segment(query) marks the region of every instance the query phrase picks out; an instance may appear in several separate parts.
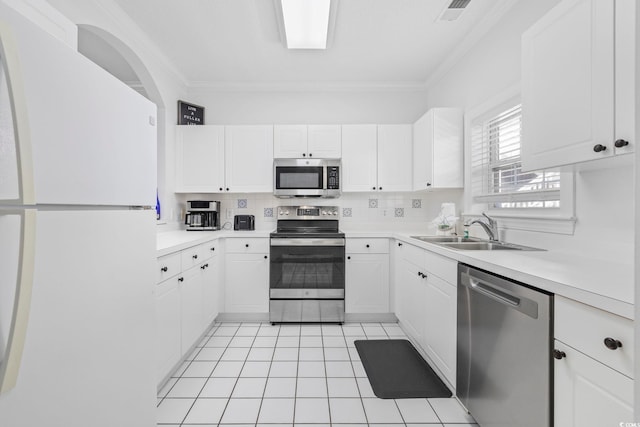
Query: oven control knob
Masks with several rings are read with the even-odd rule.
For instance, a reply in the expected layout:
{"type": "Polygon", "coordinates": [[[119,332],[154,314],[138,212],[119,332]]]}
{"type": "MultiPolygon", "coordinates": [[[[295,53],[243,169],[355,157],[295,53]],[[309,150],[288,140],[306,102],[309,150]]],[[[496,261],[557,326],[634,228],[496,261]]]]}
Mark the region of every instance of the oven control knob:
{"type": "Polygon", "coordinates": [[[333,210],[332,215],[336,216],[334,215],[337,215],[337,213],[338,212],[334,211],[333,210]]]}
{"type": "Polygon", "coordinates": [[[289,211],[285,211],[285,215],[289,215],[289,211]]]}

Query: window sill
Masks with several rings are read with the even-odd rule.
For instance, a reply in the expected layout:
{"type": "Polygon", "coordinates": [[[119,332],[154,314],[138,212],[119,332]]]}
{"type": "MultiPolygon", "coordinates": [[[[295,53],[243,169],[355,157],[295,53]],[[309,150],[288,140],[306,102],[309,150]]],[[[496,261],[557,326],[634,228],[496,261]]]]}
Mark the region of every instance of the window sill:
{"type": "MultiPolygon", "coordinates": [[[[498,220],[498,228],[503,229],[519,230],[568,235],[574,235],[577,218],[573,216],[547,215],[537,215],[499,212],[493,211],[488,211],[487,214],[492,218],[498,220]]],[[[482,218],[481,214],[469,213],[463,213],[462,217],[465,224],[476,218],[482,218]]]]}

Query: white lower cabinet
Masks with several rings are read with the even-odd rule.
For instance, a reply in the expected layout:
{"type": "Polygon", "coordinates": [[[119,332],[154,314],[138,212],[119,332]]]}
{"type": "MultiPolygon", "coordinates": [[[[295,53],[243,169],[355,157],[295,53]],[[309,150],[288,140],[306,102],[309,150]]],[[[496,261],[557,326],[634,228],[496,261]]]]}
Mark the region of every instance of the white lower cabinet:
{"type": "Polygon", "coordinates": [[[439,370],[447,379],[451,385],[455,386],[456,382],[457,318],[457,287],[429,273],[426,273],[425,305],[424,350],[439,370]]]}
{"type": "Polygon", "coordinates": [[[178,280],[180,281],[181,313],[181,349],[182,355],[186,353],[203,331],[203,313],[202,300],[203,278],[199,267],[193,267],[182,273],[178,280]]]}
{"type": "Polygon", "coordinates": [[[269,270],[268,239],[257,238],[237,239],[228,239],[226,244],[225,267],[225,313],[269,313],[269,270]]]}
{"type": "Polygon", "coordinates": [[[566,427],[596,427],[609,425],[616,426],[633,421],[633,321],[560,296],[556,295],[554,303],[555,322],[554,327],[554,425],[566,427]]]}
{"type": "Polygon", "coordinates": [[[162,382],[172,369],[192,347],[218,314],[220,305],[220,272],[219,257],[215,253],[217,242],[213,241],[195,246],[158,258],[158,283],[155,290],[156,322],[156,357],[158,381],[162,382]]]}
{"type": "Polygon", "coordinates": [[[389,313],[389,258],[388,254],[356,254],[347,254],[345,285],[345,308],[347,313],[389,313]]]}
{"type": "Polygon", "coordinates": [[[456,385],[457,289],[455,282],[457,262],[412,245],[397,241],[395,249],[395,298],[396,315],[405,331],[422,349],[434,367],[442,374],[452,387],[456,385]]]}
{"type": "Polygon", "coordinates": [[[588,427],[617,426],[634,420],[633,413],[633,380],[609,367],[561,342],[556,340],[554,349],[563,352],[564,356],[561,360],[555,360],[554,375],[554,425],[566,427],[588,427]]]}
{"type": "Polygon", "coordinates": [[[157,380],[161,382],[177,362],[182,355],[181,346],[181,307],[179,283],[176,276],[157,285],[155,293],[156,319],[156,341],[155,352],[157,364],[157,380]]]}

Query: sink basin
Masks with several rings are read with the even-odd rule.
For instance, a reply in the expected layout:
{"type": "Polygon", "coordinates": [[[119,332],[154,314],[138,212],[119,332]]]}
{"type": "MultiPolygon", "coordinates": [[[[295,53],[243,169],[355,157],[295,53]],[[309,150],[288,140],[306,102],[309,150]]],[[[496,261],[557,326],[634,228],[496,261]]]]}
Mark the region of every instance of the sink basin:
{"type": "Polygon", "coordinates": [[[477,238],[469,237],[468,238],[457,236],[409,236],[411,237],[425,242],[438,244],[443,243],[457,243],[478,242],[482,242],[482,240],[477,238]]]}
{"type": "Polygon", "coordinates": [[[533,251],[540,251],[544,249],[542,249],[506,243],[498,242],[476,241],[478,242],[465,242],[461,243],[453,242],[448,243],[446,242],[440,243],[441,245],[452,249],[465,250],[510,250],[533,251]]]}

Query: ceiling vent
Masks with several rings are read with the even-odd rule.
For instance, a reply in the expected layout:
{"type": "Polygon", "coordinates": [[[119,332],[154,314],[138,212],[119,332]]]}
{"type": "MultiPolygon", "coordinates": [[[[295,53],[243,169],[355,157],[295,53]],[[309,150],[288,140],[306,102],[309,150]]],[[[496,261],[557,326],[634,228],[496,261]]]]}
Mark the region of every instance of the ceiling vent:
{"type": "Polygon", "coordinates": [[[470,2],[472,0],[452,0],[448,7],[444,9],[436,21],[454,21],[458,19],[461,15],[470,2]]]}

